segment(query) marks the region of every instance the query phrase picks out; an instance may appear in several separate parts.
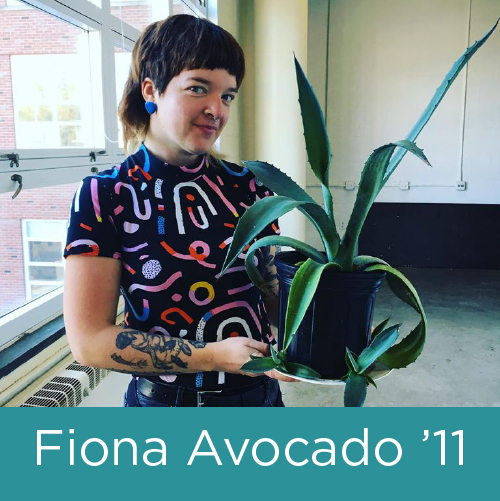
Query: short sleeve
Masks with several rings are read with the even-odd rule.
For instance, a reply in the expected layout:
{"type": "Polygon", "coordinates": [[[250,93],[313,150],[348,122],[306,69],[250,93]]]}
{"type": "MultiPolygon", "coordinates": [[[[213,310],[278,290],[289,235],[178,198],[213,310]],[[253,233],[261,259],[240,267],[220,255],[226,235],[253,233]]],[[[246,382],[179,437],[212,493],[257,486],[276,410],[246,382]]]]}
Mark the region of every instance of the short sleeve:
{"type": "Polygon", "coordinates": [[[95,176],[91,176],[84,179],[77,190],[72,203],[66,245],[64,253],[65,258],[70,255],[102,256],[119,259],[121,250],[117,232],[113,219],[113,207],[114,193],[112,180],[95,176]]]}

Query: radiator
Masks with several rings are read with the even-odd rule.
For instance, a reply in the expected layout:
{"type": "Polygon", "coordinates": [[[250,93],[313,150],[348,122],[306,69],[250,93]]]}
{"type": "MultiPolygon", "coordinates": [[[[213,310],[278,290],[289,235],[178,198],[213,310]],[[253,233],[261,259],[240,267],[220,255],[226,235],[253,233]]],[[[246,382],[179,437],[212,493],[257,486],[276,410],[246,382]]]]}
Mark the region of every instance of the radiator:
{"type": "Polygon", "coordinates": [[[108,375],[109,371],[104,369],[97,369],[81,365],[77,362],[73,362],[69,366],[22,403],[19,407],[77,407],[82,401],[84,397],[89,395],[92,390],[108,375]]]}

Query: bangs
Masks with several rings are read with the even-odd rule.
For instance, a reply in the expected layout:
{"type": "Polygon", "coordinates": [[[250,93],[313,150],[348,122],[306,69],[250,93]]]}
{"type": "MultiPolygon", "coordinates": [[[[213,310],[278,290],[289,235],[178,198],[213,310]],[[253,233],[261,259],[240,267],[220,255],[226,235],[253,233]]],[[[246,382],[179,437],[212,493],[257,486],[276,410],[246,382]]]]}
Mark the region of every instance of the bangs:
{"type": "Polygon", "coordinates": [[[151,27],[153,31],[149,45],[151,51],[145,59],[141,76],[141,81],[146,77],[150,77],[162,94],[171,79],[185,70],[202,69],[223,69],[236,78],[237,87],[239,88],[245,73],[244,53],[238,43],[230,33],[209,21],[188,15],[177,15],[169,18],[163,22],[155,24],[151,27]]]}
{"type": "Polygon", "coordinates": [[[219,69],[223,69],[236,78],[238,88],[243,78],[244,72],[244,60],[232,43],[219,33],[213,34],[203,33],[199,39],[193,51],[185,56],[185,66],[183,69],[189,70],[198,69],[206,69],[210,70],[219,69]]]}

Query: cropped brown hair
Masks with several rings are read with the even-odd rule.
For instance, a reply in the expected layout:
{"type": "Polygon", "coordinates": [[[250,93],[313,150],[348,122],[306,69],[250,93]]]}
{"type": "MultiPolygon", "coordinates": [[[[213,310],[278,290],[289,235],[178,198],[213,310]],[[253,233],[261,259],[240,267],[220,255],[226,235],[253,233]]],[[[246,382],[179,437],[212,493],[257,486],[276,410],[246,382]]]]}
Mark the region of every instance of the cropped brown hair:
{"type": "Polygon", "coordinates": [[[142,32],[133,49],[131,67],[119,108],[119,117],[122,123],[124,144],[127,152],[132,153],[145,138],[149,124],[149,115],[145,109],[141,86],[144,79],[150,77],[159,93],[163,94],[169,82],[184,70],[203,69],[224,69],[235,78],[239,89],[245,73],[244,54],[239,44],[229,32],[207,20],[188,15],[181,14],[172,16],[164,20],[152,23],[142,32]]]}

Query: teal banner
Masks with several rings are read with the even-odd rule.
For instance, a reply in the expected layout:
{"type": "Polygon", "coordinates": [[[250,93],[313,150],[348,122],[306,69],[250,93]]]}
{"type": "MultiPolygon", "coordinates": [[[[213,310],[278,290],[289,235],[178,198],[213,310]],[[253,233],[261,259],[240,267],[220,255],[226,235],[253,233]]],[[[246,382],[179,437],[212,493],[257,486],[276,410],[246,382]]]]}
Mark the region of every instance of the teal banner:
{"type": "Polygon", "coordinates": [[[290,500],[318,498],[425,499],[476,499],[497,494],[500,409],[496,408],[371,408],[355,409],[333,408],[185,409],[133,408],[14,409],[2,408],[0,412],[1,431],[0,466],[3,499],[28,499],[41,496],[50,500],[67,499],[162,499],[251,499],[269,498],[290,500]]]}

